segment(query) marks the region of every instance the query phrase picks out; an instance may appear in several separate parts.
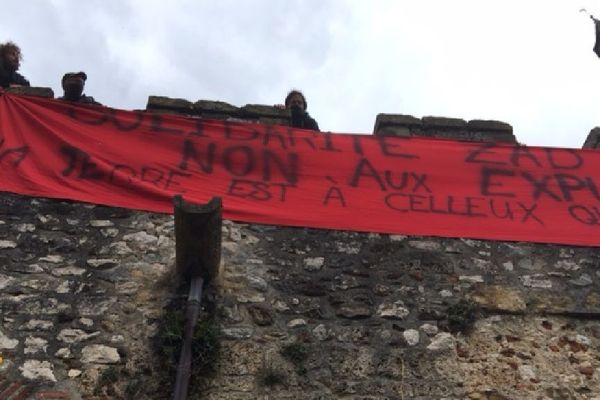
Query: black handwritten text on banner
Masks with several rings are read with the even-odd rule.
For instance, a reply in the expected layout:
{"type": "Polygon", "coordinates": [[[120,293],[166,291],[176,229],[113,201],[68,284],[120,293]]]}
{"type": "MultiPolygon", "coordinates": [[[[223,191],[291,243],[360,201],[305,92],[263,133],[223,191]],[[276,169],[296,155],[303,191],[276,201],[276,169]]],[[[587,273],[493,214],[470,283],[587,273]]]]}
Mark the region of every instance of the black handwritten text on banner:
{"type": "Polygon", "coordinates": [[[325,134],[282,127],[197,119],[69,104],[55,100],[0,94],[0,190],[30,195],[69,199],[160,212],[171,212],[173,194],[183,194],[188,201],[205,202],[215,195],[223,198],[225,218],[247,222],[390,233],[557,243],[600,246],[600,151],[514,146],[417,138],[398,138],[363,135],[325,134]]]}

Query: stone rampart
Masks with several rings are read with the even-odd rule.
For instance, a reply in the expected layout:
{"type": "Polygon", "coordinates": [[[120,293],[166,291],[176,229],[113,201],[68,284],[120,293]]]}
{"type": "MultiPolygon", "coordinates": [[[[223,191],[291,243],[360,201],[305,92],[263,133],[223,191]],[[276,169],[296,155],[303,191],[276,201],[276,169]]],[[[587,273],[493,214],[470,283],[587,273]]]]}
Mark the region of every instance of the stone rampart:
{"type": "MultiPolygon", "coordinates": [[[[210,365],[194,369],[189,399],[370,399],[600,399],[600,254],[596,248],[523,243],[376,234],[241,224],[225,221],[223,229],[223,264],[221,276],[205,292],[202,319],[216,336],[199,335],[196,339],[210,365]]],[[[182,322],[177,313],[187,294],[175,276],[174,222],[171,216],[65,201],[34,198],[2,193],[0,203],[0,399],[169,399],[177,353],[174,348],[182,322]]],[[[260,112],[232,114],[222,105],[223,118],[262,119],[260,112]]]]}

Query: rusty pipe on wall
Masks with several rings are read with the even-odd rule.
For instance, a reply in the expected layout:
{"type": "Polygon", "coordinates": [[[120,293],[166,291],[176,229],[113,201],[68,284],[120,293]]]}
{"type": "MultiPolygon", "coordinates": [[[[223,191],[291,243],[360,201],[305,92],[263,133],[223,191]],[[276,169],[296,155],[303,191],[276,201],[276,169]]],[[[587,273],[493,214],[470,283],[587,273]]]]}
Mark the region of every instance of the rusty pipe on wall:
{"type": "Polygon", "coordinates": [[[178,365],[173,400],[183,400],[187,399],[187,394],[191,375],[192,355],[192,343],[194,336],[194,332],[200,312],[202,292],[204,281],[203,277],[193,277],[190,286],[189,294],[186,306],[186,311],[184,333],[182,346],[178,365]]]}
{"type": "Polygon", "coordinates": [[[186,400],[187,396],[192,366],[192,347],[195,329],[201,309],[201,303],[202,293],[205,282],[209,282],[217,276],[220,262],[221,253],[222,203],[220,198],[216,197],[206,204],[202,205],[196,205],[185,202],[182,197],[179,195],[174,197],[174,210],[176,245],[176,267],[178,275],[183,281],[189,281],[189,292],[186,307],[184,333],[173,396],[173,400],[186,400]]]}

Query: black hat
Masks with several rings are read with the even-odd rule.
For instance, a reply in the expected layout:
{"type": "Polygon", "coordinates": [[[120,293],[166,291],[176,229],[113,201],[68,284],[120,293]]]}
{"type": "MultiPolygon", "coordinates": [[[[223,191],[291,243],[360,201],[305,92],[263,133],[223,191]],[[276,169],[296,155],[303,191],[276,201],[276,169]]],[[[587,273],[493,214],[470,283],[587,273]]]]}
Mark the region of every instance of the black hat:
{"type": "Polygon", "coordinates": [[[85,72],[79,71],[81,72],[72,72],[66,73],[63,75],[61,83],[64,84],[65,80],[72,77],[78,77],[82,78],[84,82],[87,80],[87,76],[85,72]]]}

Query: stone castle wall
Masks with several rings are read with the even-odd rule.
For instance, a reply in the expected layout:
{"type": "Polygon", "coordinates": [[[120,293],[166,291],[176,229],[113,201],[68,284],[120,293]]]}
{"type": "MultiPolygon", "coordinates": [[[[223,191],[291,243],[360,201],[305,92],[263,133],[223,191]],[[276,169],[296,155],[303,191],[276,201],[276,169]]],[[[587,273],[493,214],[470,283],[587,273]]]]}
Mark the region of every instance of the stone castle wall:
{"type": "MultiPolygon", "coordinates": [[[[224,221],[222,275],[205,292],[202,320],[213,324],[219,332],[210,353],[213,368],[195,369],[189,399],[399,399],[600,399],[600,253],[594,248],[522,243],[373,234],[242,224],[224,221]]],[[[0,399],[168,399],[172,390],[174,357],[169,336],[177,336],[176,325],[166,324],[185,300],[186,290],[174,275],[174,240],[172,216],[55,200],[29,198],[3,193],[0,197],[0,399]]],[[[434,122],[456,132],[473,132],[480,122],[445,122],[422,118],[419,129],[430,133],[434,122]]],[[[375,130],[402,128],[402,117],[379,117],[375,130]]],[[[234,115],[223,112],[221,117],[268,121],[266,115],[237,110],[234,115]]],[[[486,122],[499,128],[485,128],[508,137],[507,124],[486,122]]],[[[157,103],[171,100],[150,98],[148,109],[161,113],[157,103]]],[[[189,115],[203,115],[195,102],[189,115]]],[[[204,109],[217,108],[204,101],[204,109]]],[[[272,118],[285,119],[285,112],[272,118]]]]}
{"type": "MultiPolygon", "coordinates": [[[[224,223],[223,273],[204,298],[222,334],[215,373],[193,376],[192,398],[221,399],[488,399],[599,399],[600,337],[599,255],[596,249],[550,245],[386,235],[224,223]]],[[[169,303],[185,295],[174,284],[173,220],[171,216],[4,194],[0,211],[0,303],[2,310],[0,341],[3,380],[33,391],[64,391],[71,399],[94,398],[167,399],[173,376],[165,376],[160,343],[155,343],[169,303]]]]}

